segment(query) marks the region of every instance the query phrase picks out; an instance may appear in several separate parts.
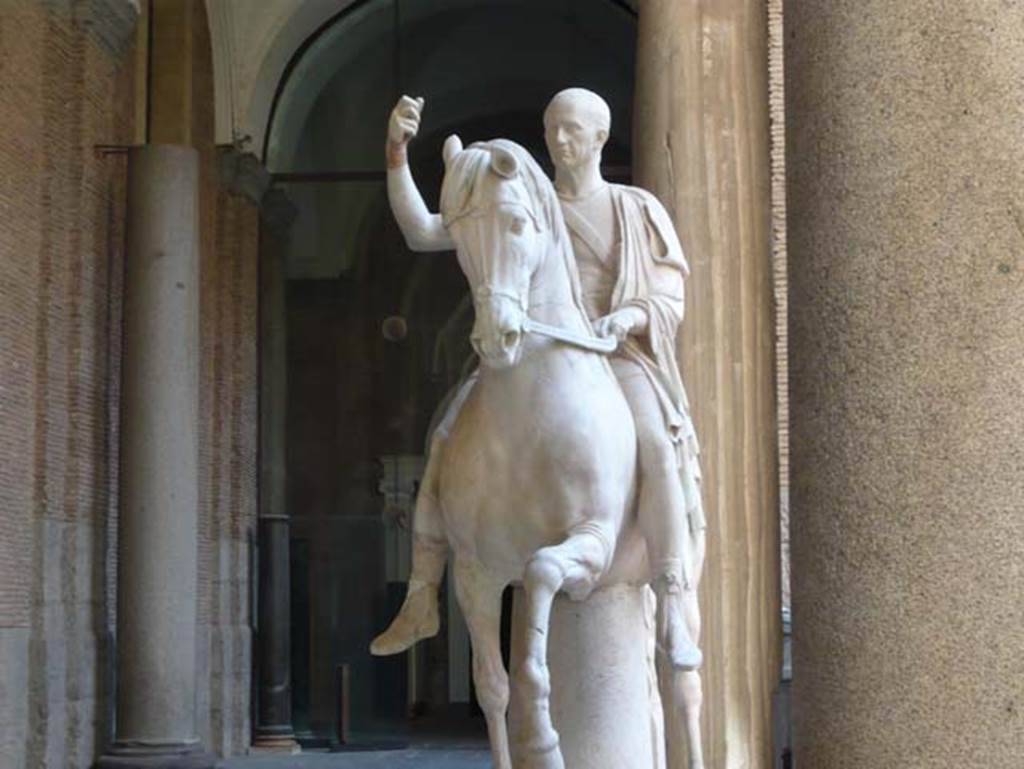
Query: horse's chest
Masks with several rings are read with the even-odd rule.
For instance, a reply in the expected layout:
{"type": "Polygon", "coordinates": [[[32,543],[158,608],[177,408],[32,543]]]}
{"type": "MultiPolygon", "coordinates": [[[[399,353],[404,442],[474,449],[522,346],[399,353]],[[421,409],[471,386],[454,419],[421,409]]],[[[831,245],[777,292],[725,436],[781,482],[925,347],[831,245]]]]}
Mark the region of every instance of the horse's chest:
{"type": "Polygon", "coordinates": [[[471,397],[460,415],[451,437],[450,460],[447,464],[449,477],[459,477],[461,487],[477,497],[475,504],[502,504],[501,500],[510,495],[523,499],[546,494],[555,479],[549,478],[552,453],[560,453],[568,431],[564,422],[564,404],[560,410],[540,387],[533,397],[520,400],[471,397]]]}

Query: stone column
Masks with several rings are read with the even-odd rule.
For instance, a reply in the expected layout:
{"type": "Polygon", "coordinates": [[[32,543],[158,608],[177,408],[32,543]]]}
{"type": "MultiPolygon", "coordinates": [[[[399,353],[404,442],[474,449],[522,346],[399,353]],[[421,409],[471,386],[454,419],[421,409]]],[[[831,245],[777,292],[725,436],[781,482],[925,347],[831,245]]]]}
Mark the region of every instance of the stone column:
{"type": "Polygon", "coordinates": [[[290,573],[290,519],[287,512],[286,481],[287,329],[286,301],[285,246],[288,229],[294,217],[294,209],[283,192],[273,189],[263,196],[260,250],[260,473],[258,620],[257,638],[258,704],[253,747],[263,750],[297,752],[292,723],[290,573]]]}
{"type": "Polygon", "coordinates": [[[791,382],[795,762],[802,767],[1024,767],[1024,208],[1024,5],[1001,0],[943,3],[920,0],[805,0],[786,5],[791,382]]]}
{"type": "MultiPolygon", "coordinates": [[[[551,678],[551,714],[567,769],[665,769],[665,736],[654,656],[654,596],[647,588],[621,584],[596,591],[584,601],[576,602],[563,595],[557,596],[552,609],[548,645],[548,661],[551,678]]],[[[510,732],[513,762],[517,767],[525,759],[519,741],[522,708],[515,683],[516,671],[513,666],[510,711],[510,732]]],[[[519,659],[529,629],[523,621],[524,599],[521,587],[515,593],[512,629],[512,663],[519,659]]]]}
{"type": "Polygon", "coordinates": [[[199,156],[193,148],[150,144],[130,151],[127,265],[125,284],[118,567],[116,743],[98,765],[104,769],[205,769],[214,765],[213,758],[201,750],[195,720],[196,678],[198,455],[198,242],[199,156]]]}
{"type": "MultiPolygon", "coordinates": [[[[757,769],[771,766],[771,698],[780,678],[779,524],[770,234],[767,15],[764,0],[640,0],[636,97],[634,108],[634,183],[656,193],[673,217],[693,273],[687,281],[686,314],[680,336],[680,359],[702,448],[705,505],[708,513],[707,556],[701,591],[703,621],[704,749],[707,767],[757,769]]],[[[669,767],[686,766],[681,724],[669,720],[669,767]]]]}

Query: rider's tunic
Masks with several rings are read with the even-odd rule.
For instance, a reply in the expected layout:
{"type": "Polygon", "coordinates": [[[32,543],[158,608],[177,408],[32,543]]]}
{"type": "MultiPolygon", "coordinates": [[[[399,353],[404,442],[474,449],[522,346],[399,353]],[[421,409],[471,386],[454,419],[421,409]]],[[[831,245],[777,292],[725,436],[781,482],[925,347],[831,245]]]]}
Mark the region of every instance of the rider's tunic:
{"type": "Polygon", "coordinates": [[[627,368],[639,369],[648,380],[658,400],[668,434],[676,448],[690,529],[696,531],[706,526],[700,490],[699,449],[675,353],[677,331],[683,315],[683,280],[689,271],[669,216],[654,196],[638,188],[609,184],[616,224],[617,237],[613,243],[606,242],[589,222],[577,213],[571,202],[562,201],[562,209],[569,232],[578,269],[583,303],[587,315],[593,320],[627,306],[639,306],[648,316],[648,329],[640,335],[630,335],[612,356],[613,368],[618,373],[627,368]],[[633,366],[613,365],[618,361],[630,361],[633,366]]]}

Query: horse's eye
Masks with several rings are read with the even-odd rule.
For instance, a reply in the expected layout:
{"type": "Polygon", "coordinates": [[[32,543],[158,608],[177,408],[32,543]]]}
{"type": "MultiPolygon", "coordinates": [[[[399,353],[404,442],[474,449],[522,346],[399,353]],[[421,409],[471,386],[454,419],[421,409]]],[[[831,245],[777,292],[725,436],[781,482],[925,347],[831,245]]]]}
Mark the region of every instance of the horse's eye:
{"type": "Polygon", "coordinates": [[[514,218],[513,217],[510,228],[513,234],[519,235],[523,233],[526,225],[526,218],[518,216],[514,218]]]}

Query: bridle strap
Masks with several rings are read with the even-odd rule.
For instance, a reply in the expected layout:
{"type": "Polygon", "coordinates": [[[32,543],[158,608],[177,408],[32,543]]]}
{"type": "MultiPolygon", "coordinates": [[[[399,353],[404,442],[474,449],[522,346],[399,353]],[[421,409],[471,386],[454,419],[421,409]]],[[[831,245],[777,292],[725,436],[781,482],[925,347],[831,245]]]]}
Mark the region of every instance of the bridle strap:
{"type": "Polygon", "coordinates": [[[487,300],[493,297],[505,298],[516,304],[524,313],[528,310],[528,305],[525,299],[520,295],[515,294],[511,292],[495,289],[489,284],[484,284],[477,288],[475,294],[475,298],[479,301],[487,300]]]}
{"type": "Polygon", "coordinates": [[[481,301],[496,297],[508,299],[517,305],[523,312],[524,319],[522,331],[549,338],[590,351],[607,354],[615,351],[620,343],[615,337],[596,337],[533,320],[528,314],[528,303],[522,296],[506,291],[498,290],[489,284],[484,284],[477,289],[475,293],[477,301],[481,301]]]}

